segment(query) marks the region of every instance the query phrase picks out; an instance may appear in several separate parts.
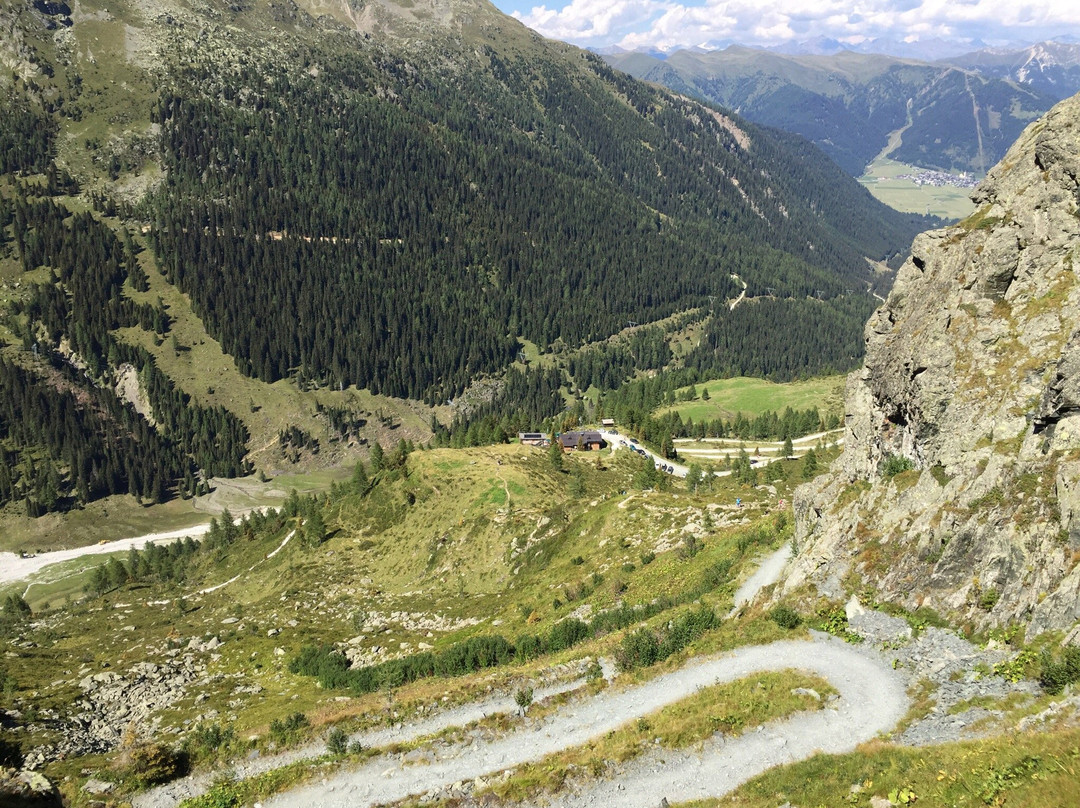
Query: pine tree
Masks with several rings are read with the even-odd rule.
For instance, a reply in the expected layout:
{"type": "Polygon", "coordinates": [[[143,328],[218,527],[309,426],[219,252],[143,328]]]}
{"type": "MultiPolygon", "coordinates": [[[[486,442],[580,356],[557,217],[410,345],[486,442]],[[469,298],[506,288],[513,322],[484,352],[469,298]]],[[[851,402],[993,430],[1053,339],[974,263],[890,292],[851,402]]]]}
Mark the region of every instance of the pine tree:
{"type": "Polygon", "coordinates": [[[564,458],[561,443],[553,432],[550,436],[550,443],[548,452],[549,460],[553,469],[560,472],[564,470],[564,458]]]}
{"type": "Polygon", "coordinates": [[[308,517],[304,526],[304,539],[306,544],[311,547],[316,547],[324,542],[326,538],[327,530],[325,522],[320,508],[316,507],[308,517]]]}
{"type": "Polygon", "coordinates": [[[369,479],[363,461],[359,460],[354,467],[353,473],[351,479],[351,483],[355,491],[362,494],[367,492],[369,484],[369,479]]]}
{"type": "Polygon", "coordinates": [[[371,447],[369,456],[371,465],[371,470],[373,474],[377,474],[378,472],[382,471],[385,465],[385,453],[380,443],[376,440],[371,447]]]}

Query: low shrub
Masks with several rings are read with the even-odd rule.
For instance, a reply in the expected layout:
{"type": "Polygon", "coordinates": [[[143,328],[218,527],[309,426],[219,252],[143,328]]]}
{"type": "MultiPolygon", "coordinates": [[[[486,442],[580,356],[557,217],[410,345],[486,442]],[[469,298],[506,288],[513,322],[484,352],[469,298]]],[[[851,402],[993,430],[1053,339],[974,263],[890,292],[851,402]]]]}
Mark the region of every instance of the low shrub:
{"type": "Polygon", "coordinates": [[[348,750],[348,738],[346,733],[340,727],[334,727],[329,732],[326,739],[327,750],[331,755],[338,756],[342,756],[346,754],[348,750]]]}
{"type": "Polygon", "coordinates": [[[231,727],[224,727],[216,724],[200,724],[188,735],[184,742],[183,749],[192,758],[196,760],[211,760],[223,756],[236,741],[235,730],[231,727]]]}
{"type": "Polygon", "coordinates": [[[1061,653],[1055,657],[1049,650],[1043,652],[1040,661],[1039,681],[1044,690],[1051,695],[1055,695],[1061,692],[1066,686],[1080,681],[1080,647],[1070,645],[1062,649],[1061,653]]]}
{"type": "Polygon", "coordinates": [[[904,456],[890,453],[884,458],[881,469],[882,477],[891,478],[903,472],[914,468],[912,461],[908,458],[904,456]]]}
{"type": "Polygon", "coordinates": [[[155,742],[140,742],[122,751],[117,761],[116,768],[123,779],[132,781],[139,788],[171,781],[186,771],[185,755],[163,744],[155,742]]]}
{"type": "Polygon", "coordinates": [[[769,614],[770,619],[779,626],[786,629],[796,629],[801,623],[801,617],[795,610],[786,605],[781,604],[773,608],[769,614]]]}
{"type": "Polygon", "coordinates": [[[641,628],[626,634],[616,655],[617,664],[621,670],[630,670],[640,667],[647,667],[658,661],[659,647],[660,643],[655,633],[647,628],[641,628]]]}
{"type": "Polygon", "coordinates": [[[270,739],[279,747],[289,746],[298,743],[304,732],[311,724],[303,712],[295,712],[285,718],[272,720],[269,726],[270,739]]]}
{"type": "Polygon", "coordinates": [[[625,671],[640,667],[646,667],[667,658],[681,650],[710,629],[716,626],[718,622],[715,612],[711,608],[703,607],[696,610],[688,612],[673,620],[658,632],[645,628],[638,629],[627,634],[616,654],[616,662],[620,669],[625,671]]]}

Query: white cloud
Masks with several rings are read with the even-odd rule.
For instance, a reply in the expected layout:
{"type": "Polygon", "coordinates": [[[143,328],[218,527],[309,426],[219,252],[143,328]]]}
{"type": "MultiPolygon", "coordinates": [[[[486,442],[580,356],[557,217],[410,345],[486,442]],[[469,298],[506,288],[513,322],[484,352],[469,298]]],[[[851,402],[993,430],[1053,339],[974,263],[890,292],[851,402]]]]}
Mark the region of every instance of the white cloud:
{"type": "Polygon", "coordinates": [[[527,13],[514,12],[514,16],[544,35],[588,46],[618,44],[624,47],[657,47],[665,49],[730,41],[765,46],[822,36],[853,42],[877,37],[1006,40],[1047,38],[1065,33],[1080,34],[1080,3],[1060,0],[854,0],[762,0],[702,0],[694,5],[668,0],[570,0],[563,8],[534,7],[527,13]]]}

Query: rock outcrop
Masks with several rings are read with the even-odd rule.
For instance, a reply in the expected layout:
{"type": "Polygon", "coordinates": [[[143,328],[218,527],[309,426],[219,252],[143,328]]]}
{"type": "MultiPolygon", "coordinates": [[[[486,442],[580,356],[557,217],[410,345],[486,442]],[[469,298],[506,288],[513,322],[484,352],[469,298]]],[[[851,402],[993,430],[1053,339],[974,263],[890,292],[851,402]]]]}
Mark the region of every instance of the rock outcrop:
{"type": "Polygon", "coordinates": [[[1064,101],[1028,129],[972,195],[978,211],[959,225],[918,236],[889,296],[867,324],[865,367],[848,377],[845,449],[828,474],[800,488],[795,498],[799,555],[783,590],[790,592],[808,582],[837,599],[872,587],[878,597],[912,609],[927,607],[978,626],[1022,622],[1029,634],[1074,628],[1080,616],[1080,331],[1080,96],[1064,101]]]}
{"type": "Polygon", "coordinates": [[[60,808],[63,804],[59,793],[53,784],[40,773],[0,767],[0,804],[7,808],[60,808]]]}

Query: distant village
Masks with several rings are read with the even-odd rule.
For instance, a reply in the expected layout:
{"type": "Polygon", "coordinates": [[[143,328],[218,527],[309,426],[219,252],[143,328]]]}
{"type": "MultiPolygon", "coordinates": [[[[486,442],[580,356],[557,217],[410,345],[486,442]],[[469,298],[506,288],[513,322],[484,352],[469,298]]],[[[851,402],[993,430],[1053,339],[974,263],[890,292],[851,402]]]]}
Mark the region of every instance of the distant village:
{"type": "Polygon", "coordinates": [[[954,174],[940,171],[924,170],[914,173],[897,175],[896,179],[910,180],[917,185],[927,185],[935,187],[952,186],[963,188],[974,188],[980,181],[968,173],[954,174]]]}

